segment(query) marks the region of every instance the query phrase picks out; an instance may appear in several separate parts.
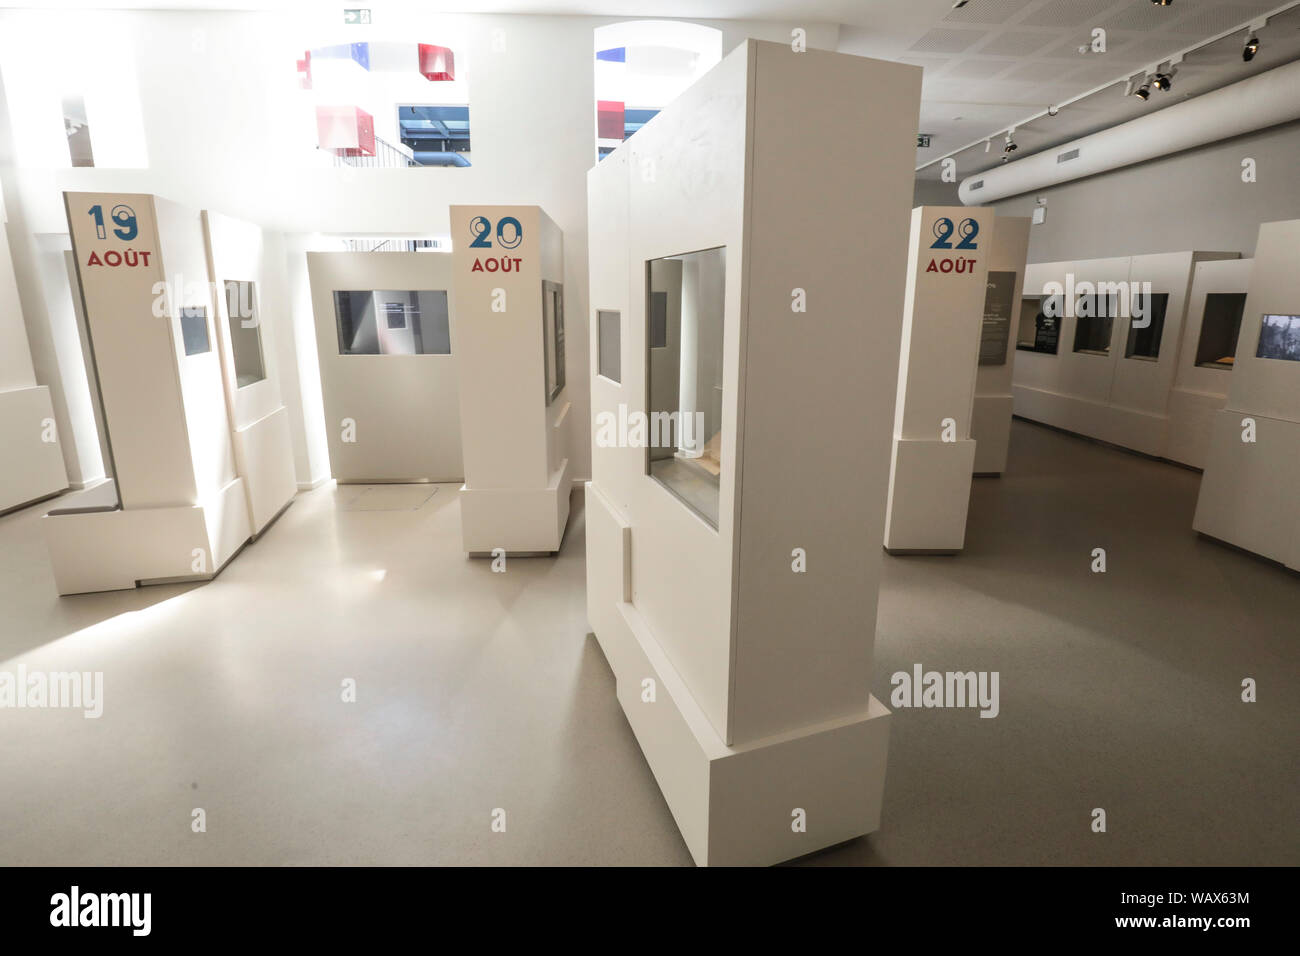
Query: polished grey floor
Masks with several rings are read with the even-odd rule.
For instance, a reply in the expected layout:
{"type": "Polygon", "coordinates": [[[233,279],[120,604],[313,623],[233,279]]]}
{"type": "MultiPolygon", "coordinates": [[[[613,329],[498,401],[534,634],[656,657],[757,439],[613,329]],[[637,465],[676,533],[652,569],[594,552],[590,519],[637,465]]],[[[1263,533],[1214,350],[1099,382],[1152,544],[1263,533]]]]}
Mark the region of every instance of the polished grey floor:
{"type": "MultiPolygon", "coordinates": [[[[586,635],[581,495],[559,557],[510,560],[504,574],[461,554],[456,488],[329,486],[305,494],[212,583],[59,599],[54,593],[35,507],[0,519],[0,670],[103,671],[105,708],[99,721],[57,710],[0,710],[0,864],[167,864],[687,864],[691,861],[614,699],[611,673],[586,635]],[[206,811],[206,833],[191,832],[193,809],[206,811]],[[342,681],[356,680],[357,702],[341,701],[342,681]],[[496,809],[505,810],[506,832],[491,829],[496,809]]],[[[1017,421],[1008,476],[974,483],[966,553],[958,557],[885,557],[874,691],[884,701],[896,670],[997,670],[1001,715],[981,720],[973,710],[897,710],[894,718],[882,831],[804,859],[804,864],[1299,864],[1300,576],[1195,536],[1189,529],[1200,476],[1017,421]],[[1239,700],[1244,677],[1258,681],[1258,703],[1239,700]],[[1091,573],[1091,551],[1106,548],[1108,572],[1091,573]],[[1092,810],[1106,809],[1107,833],[1091,832],[1092,810]]]]}

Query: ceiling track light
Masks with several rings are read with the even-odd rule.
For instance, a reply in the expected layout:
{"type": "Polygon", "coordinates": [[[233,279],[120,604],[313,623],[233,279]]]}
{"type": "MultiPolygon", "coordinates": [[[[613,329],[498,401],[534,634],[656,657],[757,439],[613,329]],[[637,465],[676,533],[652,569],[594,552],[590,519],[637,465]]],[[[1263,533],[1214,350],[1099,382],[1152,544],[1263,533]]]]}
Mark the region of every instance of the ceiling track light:
{"type": "Polygon", "coordinates": [[[1005,140],[1004,153],[1009,155],[1018,149],[1018,145],[1015,143],[1014,138],[1015,131],[1013,130],[1007,133],[1005,140]]]}
{"type": "Polygon", "coordinates": [[[1152,4],[1157,5],[1163,7],[1168,7],[1173,5],[1173,0],[1151,0],[1152,4]]]}
{"type": "Polygon", "coordinates": [[[1258,52],[1260,47],[1260,42],[1257,36],[1252,35],[1246,42],[1242,55],[1245,62],[1249,62],[1253,60],[1258,52]]]}

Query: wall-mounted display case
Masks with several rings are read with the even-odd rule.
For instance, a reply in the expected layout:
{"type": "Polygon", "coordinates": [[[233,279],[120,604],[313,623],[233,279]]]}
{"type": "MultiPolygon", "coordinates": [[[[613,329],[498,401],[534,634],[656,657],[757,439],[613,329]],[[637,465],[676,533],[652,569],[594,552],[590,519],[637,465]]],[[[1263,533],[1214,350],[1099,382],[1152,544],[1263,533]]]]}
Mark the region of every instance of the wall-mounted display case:
{"type": "Polygon", "coordinates": [[[1198,435],[1223,394],[1213,381],[1198,377],[1192,357],[1203,307],[1192,279],[1204,268],[1206,278],[1231,275],[1240,259],[1237,253],[1186,251],[1029,265],[1024,294],[1063,293],[1070,299],[1060,321],[1061,348],[1054,354],[1019,353],[1012,385],[1016,415],[1158,457],[1169,455],[1197,457],[1198,435]]]}
{"type": "Polygon", "coordinates": [[[1073,352],[1103,356],[1109,354],[1114,320],[1118,310],[1118,300],[1115,296],[1090,294],[1079,296],[1075,305],[1075,331],[1073,345],[1073,352]]]}
{"type": "MultiPolygon", "coordinates": [[[[874,830],[880,822],[889,717],[870,691],[874,625],[898,376],[880,358],[899,355],[907,265],[906,218],[914,172],[921,71],[899,64],[749,39],[588,172],[590,340],[596,342],[607,313],[622,314],[620,382],[601,373],[603,348],[591,354],[592,478],[586,493],[587,619],[615,676],[613,689],[692,855],[701,864],[762,865],[802,855],[874,830]],[[716,469],[705,509],[666,479],[662,471],[680,463],[716,469]],[[678,412],[705,422],[661,447],[645,447],[646,419],[678,412]],[[806,289],[809,315],[790,314],[793,288],[806,289]],[[799,162],[790,162],[790,116],[799,116],[799,162]],[[794,807],[817,826],[790,827],[794,807]],[[651,682],[658,692],[654,705],[641,696],[651,682]]],[[[983,279],[977,301],[965,317],[967,401],[975,373],[983,279]]]]}
{"type": "Polygon", "coordinates": [[[1205,295],[1205,306],[1202,314],[1200,334],[1196,349],[1195,364],[1204,368],[1231,369],[1235,362],[1236,349],[1247,296],[1246,292],[1210,292],[1205,295]]]}
{"type": "Polygon", "coordinates": [[[1169,300],[1169,293],[1154,293],[1149,296],[1139,293],[1132,297],[1130,304],[1130,325],[1126,345],[1125,358],[1154,361],[1159,357],[1169,300]]]}

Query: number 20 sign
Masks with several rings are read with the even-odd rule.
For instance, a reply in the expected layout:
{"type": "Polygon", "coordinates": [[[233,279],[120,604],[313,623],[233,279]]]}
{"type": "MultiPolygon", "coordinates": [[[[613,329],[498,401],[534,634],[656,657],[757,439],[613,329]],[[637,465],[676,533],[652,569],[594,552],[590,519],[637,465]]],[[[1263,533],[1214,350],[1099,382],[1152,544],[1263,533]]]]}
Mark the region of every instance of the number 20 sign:
{"type": "MultiPolygon", "coordinates": [[[[513,249],[519,245],[522,239],[522,227],[518,219],[508,216],[497,220],[495,228],[495,243],[502,248],[513,249]]],[[[470,222],[470,231],[474,238],[470,243],[470,248],[491,248],[493,244],[493,225],[491,220],[483,216],[475,216],[470,222]]]]}

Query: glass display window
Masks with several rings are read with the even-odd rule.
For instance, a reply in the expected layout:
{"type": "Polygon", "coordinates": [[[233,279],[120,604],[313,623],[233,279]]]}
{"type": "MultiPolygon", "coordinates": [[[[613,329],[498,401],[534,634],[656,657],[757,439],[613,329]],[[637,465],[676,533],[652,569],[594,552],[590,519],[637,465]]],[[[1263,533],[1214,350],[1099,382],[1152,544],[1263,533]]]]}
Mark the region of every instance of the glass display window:
{"type": "Polygon", "coordinates": [[[646,473],[714,528],[718,527],[721,470],[726,451],[722,443],[723,361],[726,249],[718,247],[646,262],[647,379],[647,424],[646,473]]]}

